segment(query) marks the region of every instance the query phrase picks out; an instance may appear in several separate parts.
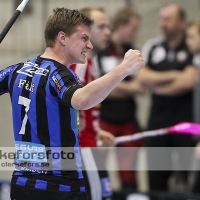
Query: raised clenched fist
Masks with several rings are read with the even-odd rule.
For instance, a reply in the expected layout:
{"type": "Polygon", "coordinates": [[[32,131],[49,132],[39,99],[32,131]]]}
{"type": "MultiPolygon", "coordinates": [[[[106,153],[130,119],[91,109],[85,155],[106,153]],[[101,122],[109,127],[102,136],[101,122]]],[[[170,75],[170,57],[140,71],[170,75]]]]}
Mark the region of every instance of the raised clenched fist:
{"type": "Polygon", "coordinates": [[[122,64],[126,71],[127,75],[134,74],[138,72],[145,64],[142,56],[140,52],[141,51],[135,50],[130,49],[130,50],[127,51],[124,56],[124,60],[123,60],[122,64]]]}

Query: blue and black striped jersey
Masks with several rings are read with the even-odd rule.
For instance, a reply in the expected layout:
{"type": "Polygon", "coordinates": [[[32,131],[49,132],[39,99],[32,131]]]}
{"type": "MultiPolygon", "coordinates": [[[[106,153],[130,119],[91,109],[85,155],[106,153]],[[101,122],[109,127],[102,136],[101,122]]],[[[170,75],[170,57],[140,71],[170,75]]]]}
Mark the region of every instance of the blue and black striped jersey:
{"type": "Polygon", "coordinates": [[[74,72],[56,61],[51,59],[42,58],[39,56],[24,63],[16,64],[5,69],[0,72],[0,94],[9,92],[11,98],[12,106],[13,123],[15,143],[16,153],[15,163],[18,170],[14,173],[17,175],[22,175],[28,172],[32,174],[46,173],[60,176],[64,176],[78,179],[83,178],[81,168],[81,161],[79,145],[78,124],[78,111],[71,107],[71,99],[74,92],[79,88],[83,87],[81,83],[74,72]],[[44,164],[48,162],[48,166],[44,164]]]}

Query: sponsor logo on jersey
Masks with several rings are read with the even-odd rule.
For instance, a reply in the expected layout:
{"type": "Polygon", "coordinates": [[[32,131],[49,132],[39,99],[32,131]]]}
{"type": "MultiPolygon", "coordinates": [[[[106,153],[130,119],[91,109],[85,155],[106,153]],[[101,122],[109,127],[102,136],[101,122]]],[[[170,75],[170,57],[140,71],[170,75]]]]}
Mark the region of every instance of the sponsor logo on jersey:
{"type": "Polygon", "coordinates": [[[48,76],[46,75],[50,72],[49,71],[48,69],[39,68],[38,64],[35,64],[30,62],[26,62],[25,64],[24,62],[24,66],[21,69],[17,71],[17,73],[22,74],[24,74],[30,77],[33,77],[35,75],[39,75],[48,76]]]}
{"type": "Polygon", "coordinates": [[[16,141],[15,144],[15,151],[16,159],[22,161],[28,161],[43,162],[47,162],[46,152],[45,150],[45,146],[41,144],[32,143],[30,142],[26,142],[16,141]]]}
{"type": "Polygon", "coordinates": [[[12,70],[13,69],[9,68],[5,70],[1,73],[0,74],[0,79],[4,77],[7,73],[11,72],[12,70]]]}
{"type": "Polygon", "coordinates": [[[62,88],[58,80],[54,75],[52,78],[52,79],[59,91],[61,91],[62,88]]]}
{"type": "Polygon", "coordinates": [[[76,114],[76,130],[79,130],[80,128],[80,124],[79,115],[79,111],[77,110],[75,110],[76,114]]]}

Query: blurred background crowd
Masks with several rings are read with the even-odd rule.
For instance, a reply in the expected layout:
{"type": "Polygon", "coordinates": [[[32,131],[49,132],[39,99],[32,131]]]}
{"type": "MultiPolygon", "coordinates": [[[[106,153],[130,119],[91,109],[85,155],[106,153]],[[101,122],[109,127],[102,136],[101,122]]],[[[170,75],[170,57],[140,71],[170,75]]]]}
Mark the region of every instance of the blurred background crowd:
{"type": "MultiPolygon", "coordinates": [[[[120,63],[126,51],[131,48],[141,50],[145,60],[146,66],[135,76],[128,76],[101,104],[100,123],[101,128],[117,136],[127,135],[145,130],[152,130],[174,125],[179,122],[186,121],[200,123],[200,84],[199,80],[200,56],[200,0],[194,0],[123,0],[73,0],[41,0],[35,0],[29,2],[23,13],[0,46],[0,69],[23,60],[26,60],[43,52],[44,48],[43,32],[45,23],[53,8],[58,7],[67,7],[71,9],[79,9],[90,6],[95,7],[102,7],[110,18],[111,26],[110,44],[106,50],[99,52],[96,58],[98,77],[102,76],[107,73],[120,63]]],[[[122,165],[129,165],[137,163],[151,167],[159,158],[154,159],[156,148],[151,151],[141,151],[137,153],[129,151],[118,153],[118,158],[110,157],[118,166],[119,172],[110,172],[113,190],[119,193],[124,197],[115,197],[122,200],[129,193],[137,192],[146,193],[151,193],[151,199],[164,199],[163,194],[174,191],[180,193],[179,197],[168,197],[168,199],[189,199],[188,194],[195,195],[191,198],[198,199],[200,194],[200,174],[197,170],[192,174],[195,179],[190,186],[191,174],[187,171],[173,172],[169,169],[168,171],[145,171],[121,170],[122,165]]],[[[156,137],[134,142],[125,143],[120,147],[170,147],[162,149],[159,155],[163,165],[167,165],[173,161],[173,147],[191,147],[200,146],[200,139],[185,135],[168,135],[160,137],[156,137]]],[[[6,147],[13,146],[11,111],[9,98],[6,94],[0,98],[0,123],[1,127],[0,140],[0,147],[6,147]]],[[[0,29],[2,29],[21,0],[0,0],[0,29]]],[[[0,180],[9,180],[12,172],[0,171],[0,180]]],[[[180,165],[187,162],[179,155],[180,165]]],[[[1,190],[9,190],[8,186],[2,185],[1,190]]],[[[1,193],[0,199],[9,199],[1,193]]]]}

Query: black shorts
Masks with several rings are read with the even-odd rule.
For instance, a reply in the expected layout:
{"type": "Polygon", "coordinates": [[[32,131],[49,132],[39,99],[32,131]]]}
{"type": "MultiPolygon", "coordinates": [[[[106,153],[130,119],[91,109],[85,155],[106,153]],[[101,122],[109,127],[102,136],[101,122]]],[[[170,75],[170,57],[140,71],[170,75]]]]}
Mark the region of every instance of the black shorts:
{"type": "Polygon", "coordinates": [[[35,176],[22,176],[24,177],[17,176],[13,176],[11,182],[11,195],[10,193],[11,200],[87,200],[87,195],[86,190],[81,190],[85,187],[85,183],[83,179],[70,179],[63,177],[57,177],[49,175],[37,175],[35,176]],[[41,182],[45,181],[46,185],[46,187],[42,189],[42,185],[41,184],[41,188],[37,187],[36,186],[36,182],[41,182]],[[70,187],[70,191],[62,191],[63,186],[66,187],[70,187]],[[18,178],[23,179],[21,180],[26,180],[26,183],[20,182],[18,178]]]}

